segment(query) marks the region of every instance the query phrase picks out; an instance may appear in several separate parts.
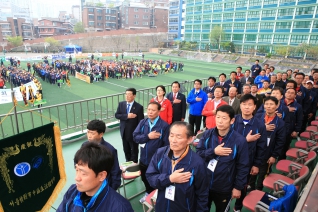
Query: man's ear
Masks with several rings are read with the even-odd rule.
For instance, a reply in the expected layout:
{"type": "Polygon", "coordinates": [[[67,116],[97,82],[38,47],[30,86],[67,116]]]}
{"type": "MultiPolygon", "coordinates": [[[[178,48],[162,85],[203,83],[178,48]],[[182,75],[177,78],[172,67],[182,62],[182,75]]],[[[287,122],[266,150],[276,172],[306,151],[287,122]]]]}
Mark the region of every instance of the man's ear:
{"type": "Polygon", "coordinates": [[[235,120],[235,118],[232,118],[230,122],[231,125],[234,124],[235,120]]]}
{"type": "Polygon", "coordinates": [[[103,171],[99,173],[98,176],[100,182],[101,180],[101,182],[105,180],[107,178],[107,174],[108,175],[106,171],[103,171]]]}

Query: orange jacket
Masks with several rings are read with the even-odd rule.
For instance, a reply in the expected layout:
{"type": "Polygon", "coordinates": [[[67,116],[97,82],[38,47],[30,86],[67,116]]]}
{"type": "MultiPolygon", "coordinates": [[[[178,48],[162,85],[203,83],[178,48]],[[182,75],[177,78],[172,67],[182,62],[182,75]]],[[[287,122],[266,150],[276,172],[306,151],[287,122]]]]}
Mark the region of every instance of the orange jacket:
{"type": "Polygon", "coordinates": [[[219,107],[223,105],[228,105],[225,101],[221,99],[221,101],[217,107],[217,108],[214,108],[214,100],[209,100],[205,105],[202,111],[202,115],[205,116],[206,116],[206,125],[207,129],[210,129],[216,127],[215,114],[214,115],[212,111],[215,110],[219,107]]]}
{"type": "MultiPolygon", "coordinates": [[[[159,115],[161,119],[168,123],[170,125],[172,123],[172,119],[173,111],[172,106],[170,100],[169,101],[166,97],[161,103],[161,110],[159,115]]],[[[150,102],[154,102],[155,100],[153,97],[150,101],[150,102]]]]}

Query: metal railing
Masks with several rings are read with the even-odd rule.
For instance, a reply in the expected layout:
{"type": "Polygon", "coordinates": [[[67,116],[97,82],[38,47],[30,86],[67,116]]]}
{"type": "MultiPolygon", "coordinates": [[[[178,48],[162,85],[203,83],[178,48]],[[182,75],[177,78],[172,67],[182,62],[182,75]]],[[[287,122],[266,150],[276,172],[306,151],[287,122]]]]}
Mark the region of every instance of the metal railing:
{"type": "MultiPolygon", "coordinates": [[[[56,121],[60,128],[63,136],[65,135],[80,131],[85,131],[87,124],[90,120],[97,119],[103,120],[107,123],[116,121],[115,114],[119,102],[125,100],[125,92],[116,94],[100,97],[76,101],[60,104],[45,107],[41,107],[42,113],[38,113],[38,108],[17,112],[18,130],[14,113],[10,113],[6,119],[0,126],[0,139],[17,134],[28,130],[36,128],[53,121],[56,121]]],[[[137,90],[136,101],[146,108],[149,102],[156,94],[155,87],[137,90]]],[[[187,96],[189,91],[193,88],[193,81],[185,81],[181,82],[181,92],[187,96]]],[[[171,85],[165,85],[166,93],[171,92],[171,85]]],[[[7,114],[2,114],[0,117],[0,123],[4,119],[7,114]]],[[[202,79],[203,85],[207,85],[207,79],[202,79]]]]}

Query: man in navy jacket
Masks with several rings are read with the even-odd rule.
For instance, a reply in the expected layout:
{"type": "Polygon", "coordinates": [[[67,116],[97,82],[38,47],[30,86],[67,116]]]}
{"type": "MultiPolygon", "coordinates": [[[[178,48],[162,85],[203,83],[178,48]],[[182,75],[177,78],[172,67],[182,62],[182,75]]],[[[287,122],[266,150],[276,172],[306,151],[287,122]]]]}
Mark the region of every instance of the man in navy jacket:
{"type": "MultiPolygon", "coordinates": [[[[257,175],[259,171],[259,167],[261,166],[266,145],[266,130],[264,122],[255,117],[253,117],[253,113],[256,108],[257,100],[255,97],[250,94],[246,94],[241,97],[240,102],[240,107],[242,114],[235,116],[235,121],[233,125],[234,130],[241,134],[246,138],[248,145],[249,162],[250,174],[247,178],[247,183],[248,183],[251,175],[257,175]]],[[[234,211],[240,211],[243,206],[242,202],[246,195],[247,186],[241,191],[241,197],[235,201],[235,207],[234,211]]]]}
{"type": "Polygon", "coordinates": [[[146,175],[149,182],[152,187],[158,189],[158,196],[156,202],[156,211],[170,211],[172,212],[179,211],[203,212],[208,211],[207,201],[208,203],[208,180],[206,177],[206,167],[204,161],[196,153],[192,151],[189,145],[192,142],[193,136],[192,126],[185,122],[174,122],[170,128],[170,134],[169,138],[170,146],[160,148],[154,155],[149,165],[146,175]],[[165,192],[170,189],[174,189],[172,195],[172,199],[166,198],[165,192]]]}
{"type": "Polygon", "coordinates": [[[230,74],[230,79],[225,82],[225,87],[226,87],[230,88],[225,92],[224,96],[228,96],[229,90],[232,87],[236,87],[237,89],[237,93],[240,94],[241,94],[242,88],[241,82],[240,81],[236,79],[237,75],[238,74],[234,71],[233,70],[230,74]]]}
{"type": "Polygon", "coordinates": [[[176,81],[172,83],[172,92],[168,93],[166,97],[170,100],[173,110],[173,115],[172,122],[179,121],[184,121],[186,112],[186,102],[185,95],[180,92],[180,83],[176,81]]]}
{"type": "MultiPolygon", "coordinates": [[[[285,142],[286,138],[285,125],[284,121],[276,115],[276,111],[278,104],[278,99],[272,96],[264,98],[264,106],[265,112],[256,114],[256,117],[265,122],[266,129],[267,133],[266,132],[267,137],[266,146],[262,163],[259,169],[258,180],[257,179],[256,189],[261,190],[263,189],[263,181],[268,170],[271,171],[271,166],[276,163],[281,155],[285,142]]],[[[256,180],[256,175],[251,177],[250,183],[252,188],[254,188],[254,184],[256,180]]]]}
{"type": "Polygon", "coordinates": [[[201,89],[202,83],[202,81],[198,79],[194,80],[194,87],[189,93],[187,98],[187,102],[190,104],[189,115],[189,124],[191,124],[194,130],[194,125],[195,127],[195,136],[199,130],[200,130],[202,118],[202,112],[203,108],[206,103],[208,99],[207,94],[201,89]]]}
{"type": "Polygon", "coordinates": [[[259,64],[259,60],[256,60],[254,65],[252,65],[251,70],[253,79],[254,78],[255,78],[259,75],[261,70],[262,70],[262,68],[259,64]]]}
{"type": "Polygon", "coordinates": [[[197,149],[197,154],[203,158],[207,167],[208,178],[210,183],[209,190],[208,207],[211,208],[212,200],[216,206],[216,212],[224,212],[231,198],[240,198],[241,194],[241,190],[243,190],[246,184],[249,171],[249,164],[248,145],[245,137],[244,137],[234,130],[231,126],[234,122],[234,111],[232,107],[228,105],[222,105],[216,111],[216,127],[205,131],[199,142],[197,149]]]}
{"type": "Polygon", "coordinates": [[[147,195],[151,193],[154,189],[151,187],[146,178],[146,171],[153,155],[159,148],[169,145],[168,139],[169,133],[169,126],[166,122],[161,119],[159,115],[161,107],[160,103],[154,102],[149,102],[147,110],[147,114],[148,118],[141,120],[137,127],[133,133],[133,137],[135,142],[139,144],[140,148],[140,160],[139,164],[141,173],[141,177],[144,184],[146,188],[146,193],[144,197],[139,201],[142,203],[144,202],[147,195]]]}
{"type": "Polygon", "coordinates": [[[108,182],[109,186],[115,190],[117,190],[119,187],[121,183],[121,175],[122,171],[121,171],[119,166],[117,150],[109,143],[104,140],[103,136],[105,132],[106,128],[106,126],[104,122],[100,120],[93,120],[88,123],[87,128],[87,135],[88,141],[85,142],[81,145],[83,146],[91,142],[93,142],[104,146],[112,152],[112,155],[114,160],[114,164],[111,169],[111,170],[112,171],[107,174],[108,182]]]}
{"type": "Polygon", "coordinates": [[[121,212],[134,212],[129,202],[109,186],[109,183],[107,177],[111,170],[113,165],[113,157],[110,151],[105,146],[96,144],[95,142],[89,142],[89,143],[76,152],[74,159],[76,174],[75,180],[76,184],[71,185],[67,192],[65,194],[61,203],[56,211],[59,212],[82,212],[86,211],[121,212]]]}

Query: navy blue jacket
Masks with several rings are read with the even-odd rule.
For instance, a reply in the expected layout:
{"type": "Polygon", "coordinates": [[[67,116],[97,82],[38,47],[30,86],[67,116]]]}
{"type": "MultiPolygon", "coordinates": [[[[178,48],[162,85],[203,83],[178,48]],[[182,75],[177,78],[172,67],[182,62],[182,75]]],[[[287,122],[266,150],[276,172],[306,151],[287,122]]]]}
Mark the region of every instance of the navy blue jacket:
{"type": "Polygon", "coordinates": [[[150,162],[152,157],[158,148],[169,145],[168,137],[169,135],[169,125],[159,117],[158,121],[157,122],[150,132],[149,122],[148,124],[148,118],[141,120],[133,133],[134,142],[138,143],[139,144],[145,144],[144,148],[140,146],[140,162],[145,165],[148,165],[150,162]],[[161,136],[157,139],[149,139],[148,134],[152,131],[160,132],[161,136]]]}
{"type": "Polygon", "coordinates": [[[218,82],[214,85],[217,86],[221,86],[224,88],[224,95],[222,96],[226,96],[226,92],[227,94],[229,89],[229,84],[225,82],[227,82],[226,80],[223,84],[223,86],[221,84],[221,82],[218,82]]]}
{"type": "Polygon", "coordinates": [[[206,94],[207,94],[211,93],[212,95],[212,100],[214,98],[214,94],[215,86],[217,85],[215,85],[211,88],[211,90],[209,86],[204,87],[203,90],[206,94]]]}
{"type": "Polygon", "coordinates": [[[203,108],[206,103],[208,99],[207,95],[204,91],[200,89],[199,93],[197,94],[195,94],[195,89],[193,88],[189,93],[187,99],[187,101],[190,105],[189,114],[196,116],[201,116],[203,108]],[[202,100],[198,102],[194,99],[196,99],[196,97],[202,98],[202,100]]]}
{"type": "MultiPolygon", "coordinates": [[[[290,128],[291,120],[290,113],[288,108],[285,104],[283,99],[282,101],[281,99],[279,107],[277,108],[277,112],[282,114],[282,119],[284,120],[285,124],[285,128],[286,134],[290,134],[289,131],[290,133],[290,128]]],[[[265,112],[263,103],[259,109],[258,109],[257,113],[259,113],[263,114],[265,112]]]]}
{"type": "Polygon", "coordinates": [[[303,112],[304,116],[308,116],[308,114],[313,113],[314,115],[316,114],[317,106],[317,97],[316,99],[317,94],[313,89],[309,90],[307,89],[308,93],[307,91],[308,98],[304,99],[303,102],[303,112]]]}
{"type": "Polygon", "coordinates": [[[300,88],[298,92],[297,91],[296,99],[299,104],[303,107],[303,111],[305,107],[305,105],[308,101],[309,100],[310,92],[302,85],[300,85],[300,88]],[[301,96],[300,94],[301,91],[301,96]]]}
{"type": "MultiPolygon", "coordinates": [[[[268,145],[266,140],[266,145],[267,147],[264,154],[263,160],[263,164],[267,162],[267,160],[271,157],[273,157],[277,159],[282,153],[286,139],[285,124],[283,120],[277,116],[275,116],[275,118],[268,124],[275,124],[275,128],[274,131],[267,131],[267,138],[270,138],[270,141],[268,145]]],[[[257,119],[258,118],[262,121],[263,119],[264,122],[265,113],[261,114],[262,113],[260,113],[256,114],[257,119]]]]}
{"type": "Polygon", "coordinates": [[[252,64],[251,70],[253,79],[254,78],[256,78],[259,74],[261,72],[262,68],[259,64],[256,65],[255,63],[253,66],[252,64]],[[255,68],[258,68],[258,70],[255,70],[255,68]]]}
{"type": "Polygon", "coordinates": [[[101,211],[106,212],[133,212],[133,210],[128,200],[127,200],[119,194],[108,185],[107,180],[105,180],[100,188],[92,198],[88,204],[85,208],[80,198],[81,192],[78,191],[75,184],[71,185],[67,192],[65,194],[61,203],[56,211],[57,212],[97,212],[101,211]]]}
{"type": "Polygon", "coordinates": [[[226,136],[221,141],[225,143],[224,147],[232,148],[232,153],[228,156],[219,156],[215,154],[214,149],[220,144],[218,136],[217,128],[213,128],[204,132],[203,136],[201,138],[197,147],[197,154],[201,156],[204,160],[207,166],[210,160],[214,159],[218,160],[218,162],[214,172],[208,169],[207,168],[208,178],[210,182],[209,190],[220,193],[231,193],[234,188],[242,191],[247,182],[247,177],[249,173],[249,166],[248,145],[246,139],[232,128],[230,130],[226,136]]]}
{"type": "MultiPolygon", "coordinates": [[[[233,84],[234,84],[237,89],[238,94],[241,94],[242,88],[241,82],[239,80],[235,80],[233,84]]],[[[227,90],[224,94],[224,96],[228,96],[229,89],[232,87],[230,86],[232,83],[231,79],[230,79],[226,81],[225,82],[225,86],[229,88],[227,90]]]]}
{"type": "MultiPolygon", "coordinates": [[[[114,161],[114,163],[110,173],[107,177],[109,182],[109,186],[115,190],[117,190],[119,187],[121,183],[121,174],[122,172],[119,165],[117,150],[109,143],[104,140],[104,138],[102,138],[102,140],[100,144],[104,146],[109,149],[112,153],[114,161]]],[[[82,146],[87,144],[90,141],[87,141],[83,143],[82,146]]]]}
{"type": "Polygon", "coordinates": [[[293,112],[289,112],[290,116],[290,121],[289,134],[293,132],[293,131],[298,132],[300,132],[302,124],[303,117],[303,113],[302,106],[298,103],[295,101],[288,105],[287,106],[284,100],[283,104],[286,106],[294,107],[297,109],[293,112]]]}
{"type": "Polygon", "coordinates": [[[242,135],[246,138],[247,134],[252,130],[252,135],[259,133],[261,136],[259,139],[253,142],[248,142],[248,147],[249,159],[250,167],[254,166],[259,168],[262,164],[263,159],[266,146],[266,128],[263,121],[259,120],[258,118],[254,117],[245,125],[243,121],[243,119],[241,115],[236,115],[234,124],[232,125],[235,131],[242,135]]]}
{"type": "Polygon", "coordinates": [[[147,179],[151,187],[158,189],[158,195],[156,203],[156,211],[164,211],[169,212],[182,211],[201,212],[208,211],[207,202],[208,204],[208,180],[206,177],[206,167],[204,161],[195,153],[190,148],[186,156],[182,160],[178,162],[174,168],[174,170],[184,168],[184,172],[191,172],[192,174],[189,182],[172,184],[169,179],[169,177],[172,173],[172,162],[171,164],[172,152],[169,146],[158,149],[154,155],[148,167],[146,174],[147,179]],[[165,189],[171,185],[175,185],[175,200],[171,201],[165,198],[165,189]]]}

